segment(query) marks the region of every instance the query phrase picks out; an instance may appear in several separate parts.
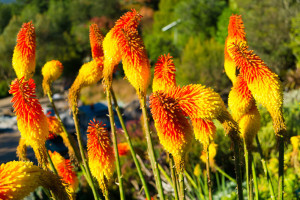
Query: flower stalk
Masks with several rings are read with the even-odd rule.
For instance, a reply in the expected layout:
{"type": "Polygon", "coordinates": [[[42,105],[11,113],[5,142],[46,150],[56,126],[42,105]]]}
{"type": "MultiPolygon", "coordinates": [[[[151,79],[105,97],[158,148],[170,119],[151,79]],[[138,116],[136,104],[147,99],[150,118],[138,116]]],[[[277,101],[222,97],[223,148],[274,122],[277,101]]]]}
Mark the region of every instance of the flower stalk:
{"type": "Polygon", "coordinates": [[[115,152],[116,166],[118,178],[120,195],[120,199],[123,200],[125,199],[125,196],[123,186],[123,178],[121,172],[120,162],[118,150],[116,134],[114,118],[114,116],[111,99],[112,99],[111,94],[111,89],[109,88],[107,88],[106,93],[106,97],[108,105],[109,116],[111,127],[112,139],[114,151],[115,152]]]}
{"type": "Polygon", "coordinates": [[[177,185],[177,180],[175,171],[174,167],[175,168],[174,162],[172,157],[170,154],[169,159],[169,165],[171,173],[171,177],[172,179],[174,192],[175,200],[179,200],[177,185]]]}
{"type": "Polygon", "coordinates": [[[142,172],[140,164],[137,159],[136,154],[133,147],[132,143],[127,130],[125,123],[118,105],[118,103],[113,90],[111,87],[111,90],[110,90],[114,105],[116,111],[120,122],[123,130],[124,130],[125,137],[128,143],[132,157],[136,166],[138,173],[139,176],[141,180],[145,193],[147,199],[151,199],[151,198],[147,184],[143,175],[142,172]]]}
{"type": "Polygon", "coordinates": [[[160,200],[164,200],[164,196],[163,192],[161,179],[160,177],[160,173],[158,169],[158,164],[155,157],[153,145],[151,137],[149,122],[149,119],[147,111],[146,103],[146,99],[145,94],[140,100],[143,117],[144,122],[143,122],[146,138],[148,149],[148,153],[150,160],[152,169],[154,174],[156,186],[157,188],[160,200]]]}
{"type": "Polygon", "coordinates": [[[266,176],[268,182],[271,198],[273,200],[275,200],[275,195],[272,182],[268,169],[266,163],[264,156],[262,152],[262,150],[258,136],[256,134],[256,140],[257,146],[261,159],[262,164],[263,166],[264,172],[266,176]]]}

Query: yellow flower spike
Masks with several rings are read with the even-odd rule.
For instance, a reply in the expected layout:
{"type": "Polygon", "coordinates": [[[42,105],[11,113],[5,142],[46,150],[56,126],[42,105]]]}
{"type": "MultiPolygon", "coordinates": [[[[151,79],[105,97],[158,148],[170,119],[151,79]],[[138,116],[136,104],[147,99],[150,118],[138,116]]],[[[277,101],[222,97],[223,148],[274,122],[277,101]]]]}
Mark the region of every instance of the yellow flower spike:
{"type": "Polygon", "coordinates": [[[215,92],[211,88],[207,88],[199,84],[192,84],[186,86],[174,88],[170,89],[168,92],[172,98],[176,99],[176,100],[180,106],[180,108],[184,111],[185,115],[191,118],[212,119],[218,118],[217,117],[222,114],[222,110],[226,109],[225,105],[219,94],[215,92]]]}
{"type": "Polygon", "coordinates": [[[71,194],[70,195],[74,200],[75,198],[75,194],[79,184],[74,167],[71,164],[70,160],[68,159],[63,158],[59,153],[54,151],[53,153],[50,151],[48,151],[55,168],[57,170],[58,174],[62,179],[67,188],[66,191],[71,194]]]}
{"type": "Polygon", "coordinates": [[[96,178],[103,193],[106,195],[108,191],[107,188],[107,182],[112,178],[114,171],[115,167],[114,163],[115,157],[113,148],[111,145],[111,143],[107,129],[98,121],[90,121],[87,132],[90,133],[87,135],[88,139],[87,143],[88,153],[89,165],[92,175],[96,178]]]}
{"type": "Polygon", "coordinates": [[[213,139],[215,135],[216,131],[216,128],[214,124],[211,120],[204,120],[200,118],[194,118],[196,119],[191,119],[193,125],[195,137],[203,146],[204,149],[206,149],[213,139]]]}
{"type": "MultiPolygon", "coordinates": [[[[208,149],[209,147],[208,151],[209,149],[209,158],[210,168],[211,166],[213,170],[214,169],[215,163],[215,157],[217,153],[217,149],[218,145],[213,142],[211,144],[210,142],[208,149]]],[[[200,158],[202,161],[202,162],[206,163],[207,156],[206,155],[207,152],[204,151],[203,150],[201,155],[200,158]]]]}
{"type": "Polygon", "coordinates": [[[229,108],[232,112],[233,119],[238,122],[244,114],[246,114],[254,105],[255,107],[255,101],[248,87],[246,82],[243,78],[243,77],[239,75],[231,90],[229,94],[228,101],[228,106],[229,108]]]}
{"type": "Polygon", "coordinates": [[[157,62],[155,66],[154,73],[153,83],[152,88],[153,86],[153,92],[159,91],[160,90],[165,91],[171,88],[176,86],[175,71],[176,71],[175,66],[172,59],[173,57],[168,54],[169,55],[163,55],[159,57],[157,62]]]}
{"type": "Polygon", "coordinates": [[[9,199],[20,200],[29,195],[29,193],[34,191],[38,186],[42,186],[48,189],[52,190],[55,196],[59,200],[66,200],[70,198],[65,191],[61,181],[58,176],[49,171],[45,171],[36,166],[32,162],[14,161],[10,162],[1,164],[0,169],[0,199],[6,200],[9,199]]]}
{"type": "Polygon", "coordinates": [[[51,89],[50,89],[52,82],[58,79],[61,75],[63,71],[63,67],[62,63],[56,60],[53,60],[48,62],[43,66],[42,70],[43,80],[42,87],[43,85],[44,95],[45,95],[48,93],[52,94],[51,93],[51,89]]]}
{"type": "MultiPolygon", "coordinates": [[[[127,39],[125,35],[125,32],[129,32],[136,29],[139,23],[141,16],[134,10],[130,11],[124,14],[116,23],[113,29],[110,30],[105,37],[103,41],[104,59],[104,65],[103,74],[104,80],[106,85],[110,85],[112,81],[112,75],[114,71],[115,66],[118,65],[122,58],[121,51],[124,48],[121,43],[125,41],[127,39]]],[[[128,52],[131,49],[127,49],[128,52]]]]}
{"type": "Polygon", "coordinates": [[[12,64],[15,71],[18,79],[20,79],[24,76],[25,81],[31,78],[33,75],[35,71],[35,67],[36,63],[35,58],[36,40],[35,29],[33,26],[32,22],[27,22],[29,23],[24,23],[17,36],[17,45],[15,46],[13,55],[12,64]]]}
{"type": "Polygon", "coordinates": [[[18,128],[21,134],[21,138],[25,140],[25,144],[32,147],[35,153],[37,159],[40,165],[47,163],[47,157],[46,153],[45,142],[47,138],[49,133],[47,119],[37,98],[35,94],[35,84],[32,78],[27,81],[24,81],[23,78],[19,80],[15,79],[12,83],[9,93],[14,95],[11,101],[13,103],[14,111],[17,116],[17,122],[18,128]]]}
{"type": "Polygon", "coordinates": [[[225,55],[224,56],[225,60],[224,61],[224,65],[225,71],[227,75],[232,82],[233,83],[235,83],[237,77],[236,72],[236,65],[233,59],[233,56],[229,50],[230,45],[233,43],[237,43],[241,42],[246,44],[247,43],[244,28],[245,28],[242,19],[241,15],[235,15],[233,14],[230,18],[228,28],[228,34],[227,38],[225,42],[225,47],[224,51],[225,55]]]}
{"type": "Polygon", "coordinates": [[[178,173],[184,169],[184,156],[188,148],[189,144],[193,138],[193,131],[189,121],[185,116],[183,112],[180,108],[179,103],[167,93],[161,91],[153,93],[150,97],[150,106],[155,125],[160,142],[166,151],[173,155],[174,160],[176,168],[178,173]]]}
{"type": "Polygon", "coordinates": [[[260,128],[260,114],[255,104],[253,104],[252,108],[245,114],[243,115],[239,121],[239,124],[241,136],[245,141],[247,149],[251,149],[253,142],[254,137],[255,137],[258,132],[260,128]]]}
{"type": "Polygon", "coordinates": [[[96,59],[84,64],[80,69],[78,74],[69,91],[68,99],[71,110],[75,110],[77,113],[77,102],[79,95],[80,92],[82,88],[96,83],[102,78],[103,66],[103,60],[102,58],[98,58],[96,59]]]}
{"type": "Polygon", "coordinates": [[[103,40],[104,38],[97,24],[93,24],[89,26],[91,27],[90,28],[89,33],[90,43],[92,54],[93,59],[99,58],[104,56],[103,50],[102,47],[103,40]]]}
{"type": "Polygon", "coordinates": [[[247,83],[247,85],[253,96],[256,101],[266,107],[272,118],[275,132],[276,135],[282,136],[281,130],[282,131],[286,130],[285,122],[284,121],[282,111],[283,98],[282,85],[277,74],[273,73],[261,59],[255,54],[251,51],[247,50],[248,46],[241,43],[233,44],[230,50],[234,56],[234,59],[237,65],[240,70],[241,75],[247,83]]]}

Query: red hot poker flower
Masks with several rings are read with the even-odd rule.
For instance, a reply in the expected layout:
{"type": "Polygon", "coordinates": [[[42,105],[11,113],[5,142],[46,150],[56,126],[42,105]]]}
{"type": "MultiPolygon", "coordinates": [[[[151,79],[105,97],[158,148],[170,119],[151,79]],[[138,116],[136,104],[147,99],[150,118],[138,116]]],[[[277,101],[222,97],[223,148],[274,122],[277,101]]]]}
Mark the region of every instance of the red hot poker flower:
{"type": "Polygon", "coordinates": [[[225,42],[225,50],[224,48],[225,56],[224,65],[225,71],[227,75],[231,80],[234,83],[236,80],[236,65],[233,59],[233,55],[231,53],[228,49],[230,45],[234,42],[239,43],[237,42],[241,42],[246,43],[246,39],[245,35],[244,26],[242,19],[240,15],[232,15],[229,22],[228,29],[228,36],[225,42]]]}
{"type": "Polygon", "coordinates": [[[35,30],[31,21],[27,23],[24,23],[22,27],[17,36],[17,44],[15,47],[12,62],[12,64],[18,78],[21,79],[23,76],[25,80],[26,80],[30,79],[33,75],[35,71],[35,64],[36,66],[35,59],[36,39],[35,30]]]}
{"type": "Polygon", "coordinates": [[[113,147],[111,146],[111,142],[106,128],[98,121],[90,121],[87,132],[90,133],[87,135],[88,139],[87,143],[88,153],[89,164],[91,171],[92,175],[97,179],[100,187],[104,194],[107,194],[107,189],[106,180],[110,180],[114,172],[114,167],[115,167],[114,163],[115,157],[113,147]]]}
{"type": "Polygon", "coordinates": [[[182,170],[184,165],[184,155],[187,150],[188,146],[187,144],[192,140],[192,128],[188,120],[181,109],[179,103],[168,94],[160,91],[153,93],[150,97],[150,106],[155,125],[160,142],[164,148],[167,152],[171,153],[174,158],[175,164],[178,172],[182,170]]]}
{"type": "Polygon", "coordinates": [[[48,151],[55,168],[57,170],[58,174],[67,185],[68,189],[66,190],[70,192],[72,196],[74,196],[74,192],[75,193],[78,186],[78,179],[74,168],[71,164],[70,160],[68,159],[63,158],[58,152],[54,151],[55,152],[48,151]]]}
{"type": "Polygon", "coordinates": [[[283,96],[282,89],[282,85],[277,74],[273,73],[263,61],[255,54],[251,51],[247,50],[248,46],[241,43],[237,44],[233,44],[230,50],[234,56],[234,59],[237,65],[240,70],[240,74],[247,83],[247,85],[253,96],[256,101],[266,107],[270,114],[273,120],[274,129],[276,134],[282,134],[279,132],[286,129],[282,113],[283,96]]]}
{"type": "Polygon", "coordinates": [[[105,56],[104,63],[104,69],[103,73],[104,79],[108,85],[111,84],[112,75],[114,70],[114,67],[121,61],[122,57],[121,53],[121,49],[125,48],[126,47],[120,46],[120,42],[125,42],[123,41],[127,39],[124,33],[132,32],[131,31],[136,29],[140,21],[141,15],[140,15],[133,9],[130,13],[130,11],[124,14],[116,23],[113,29],[111,29],[104,39],[103,42],[104,58],[105,56]]]}
{"type": "Polygon", "coordinates": [[[127,155],[127,154],[129,151],[130,150],[129,147],[128,143],[124,142],[125,143],[119,143],[118,146],[118,150],[119,156],[123,156],[127,155]]]}
{"type": "Polygon", "coordinates": [[[35,94],[35,84],[32,78],[27,81],[24,81],[24,78],[20,79],[20,80],[16,79],[13,81],[9,93],[14,95],[11,101],[13,103],[14,111],[17,116],[17,120],[18,128],[21,133],[21,137],[25,140],[26,145],[28,145],[32,147],[38,160],[39,164],[47,163],[47,158],[46,153],[45,142],[47,138],[49,133],[47,120],[45,115],[42,110],[42,108],[35,94]]]}
{"type": "Polygon", "coordinates": [[[176,72],[175,66],[172,59],[173,57],[168,54],[169,55],[163,55],[159,57],[157,62],[155,66],[154,72],[153,85],[153,92],[159,91],[160,90],[165,91],[175,86],[176,86],[175,70],[176,72]]]}

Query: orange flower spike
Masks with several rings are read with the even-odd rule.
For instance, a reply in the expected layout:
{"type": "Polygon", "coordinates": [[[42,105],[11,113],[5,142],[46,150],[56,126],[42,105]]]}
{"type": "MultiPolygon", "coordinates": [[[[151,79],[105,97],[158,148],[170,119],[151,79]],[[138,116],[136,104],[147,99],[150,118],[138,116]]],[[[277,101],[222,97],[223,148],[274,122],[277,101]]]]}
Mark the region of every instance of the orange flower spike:
{"type": "Polygon", "coordinates": [[[92,54],[93,59],[103,57],[104,55],[102,47],[103,40],[104,38],[97,24],[93,24],[90,26],[89,33],[90,43],[92,54]]]}
{"type": "Polygon", "coordinates": [[[35,94],[35,84],[32,78],[27,81],[24,81],[23,78],[21,80],[15,79],[12,83],[9,93],[14,95],[11,101],[13,103],[14,111],[17,116],[17,120],[18,128],[21,134],[21,137],[25,140],[25,144],[32,147],[38,160],[39,164],[47,163],[47,158],[46,153],[45,142],[48,136],[49,132],[48,126],[47,119],[37,98],[35,94]]]}
{"type": "Polygon", "coordinates": [[[194,130],[194,132],[196,140],[197,140],[203,144],[203,148],[206,149],[214,138],[216,132],[216,128],[214,124],[211,120],[204,120],[200,118],[194,118],[196,119],[191,119],[194,130]]]}
{"type": "Polygon", "coordinates": [[[74,167],[71,164],[70,160],[68,159],[63,158],[58,152],[54,151],[53,153],[49,150],[48,149],[49,154],[54,165],[56,170],[57,170],[59,176],[62,178],[63,182],[67,184],[68,190],[71,194],[72,195],[74,196],[74,192],[75,193],[79,183],[76,174],[74,167]]]}
{"type": "Polygon", "coordinates": [[[111,145],[111,143],[107,129],[98,121],[90,121],[87,132],[90,133],[87,135],[88,139],[87,144],[88,152],[89,166],[91,170],[92,175],[96,178],[98,182],[100,187],[104,194],[107,194],[107,183],[111,178],[114,172],[115,165],[114,164],[115,157],[113,148],[111,145]]]}
{"type": "Polygon", "coordinates": [[[104,59],[104,66],[103,73],[104,79],[107,85],[110,85],[112,80],[112,76],[115,66],[121,61],[122,57],[121,53],[121,49],[126,47],[120,46],[120,42],[126,40],[125,35],[124,33],[136,29],[139,23],[141,16],[134,10],[133,10],[124,14],[116,23],[113,29],[110,30],[105,37],[103,41],[104,59]]]}
{"type": "Polygon", "coordinates": [[[12,64],[18,78],[19,79],[20,79],[24,76],[25,81],[26,80],[30,79],[33,75],[35,71],[36,62],[35,59],[36,39],[35,30],[31,21],[27,23],[24,23],[17,36],[17,45],[15,46],[13,55],[12,64]]]}
{"type": "Polygon", "coordinates": [[[229,108],[232,112],[233,119],[238,122],[244,114],[246,114],[254,105],[255,107],[255,102],[253,97],[248,87],[246,82],[243,78],[243,77],[239,75],[236,82],[232,88],[229,94],[228,101],[228,106],[229,108]]]}
{"type": "Polygon", "coordinates": [[[43,80],[42,87],[43,85],[44,94],[51,93],[50,85],[51,85],[53,81],[57,80],[61,75],[63,71],[63,67],[62,63],[56,60],[53,60],[48,62],[43,66],[42,70],[43,80]]]}
{"type": "Polygon", "coordinates": [[[168,92],[172,98],[176,99],[176,100],[180,106],[180,108],[184,111],[185,115],[191,118],[214,119],[222,115],[222,111],[227,109],[226,108],[223,101],[218,93],[214,92],[212,88],[207,88],[199,84],[193,84],[185,86],[181,88],[179,87],[170,89],[168,92]]]}
{"type": "Polygon", "coordinates": [[[128,143],[127,143],[123,142],[125,143],[120,143],[118,144],[118,148],[119,156],[124,156],[128,154],[126,153],[128,153],[130,149],[128,143]]]}
{"type": "Polygon", "coordinates": [[[153,86],[153,92],[160,91],[158,90],[163,90],[163,91],[173,87],[176,86],[175,71],[176,71],[175,66],[172,59],[173,57],[168,54],[169,55],[163,55],[159,57],[157,62],[155,66],[154,73],[153,83],[152,88],[153,86]]]}
{"type": "Polygon", "coordinates": [[[253,104],[252,108],[245,114],[244,114],[238,122],[239,122],[240,132],[241,136],[245,141],[247,149],[251,149],[253,142],[253,140],[258,132],[260,128],[260,114],[255,104],[253,104]]]}
{"type": "Polygon", "coordinates": [[[280,135],[279,131],[286,130],[286,128],[282,113],[283,98],[282,85],[277,74],[273,73],[261,59],[252,51],[248,51],[246,45],[240,43],[238,44],[233,44],[230,50],[234,55],[234,59],[237,65],[240,70],[241,75],[247,83],[248,87],[256,101],[266,107],[270,114],[273,120],[273,124],[276,135],[280,135]]]}
{"type": "Polygon", "coordinates": [[[164,148],[167,152],[171,153],[174,159],[176,168],[178,173],[184,169],[184,156],[186,152],[193,137],[193,131],[189,121],[185,116],[183,112],[180,108],[178,101],[168,95],[169,94],[160,91],[153,93],[150,97],[150,106],[155,125],[160,142],[164,148]]]}
{"type": "Polygon", "coordinates": [[[51,172],[42,170],[42,169],[35,165],[31,162],[15,161],[10,162],[1,164],[0,169],[0,199],[6,200],[10,199],[19,200],[23,199],[36,189],[38,186],[42,186],[48,189],[52,190],[57,200],[58,199],[64,199],[68,200],[70,198],[65,191],[60,180],[58,176],[57,176],[51,172]]]}
{"type": "Polygon", "coordinates": [[[237,43],[240,42],[247,43],[245,35],[247,35],[246,34],[244,30],[244,26],[241,15],[232,15],[230,18],[228,28],[228,36],[225,42],[225,50],[224,48],[225,56],[224,65],[225,71],[227,75],[231,80],[234,83],[236,80],[236,65],[233,59],[233,56],[230,51],[228,51],[229,46],[233,43],[237,43]]]}
{"type": "Polygon", "coordinates": [[[73,110],[77,110],[77,100],[80,92],[82,88],[90,85],[95,84],[102,78],[103,74],[103,60],[102,58],[98,58],[96,59],[84,64],[80,69],[78,74],[70,89],[69,90],[68,101],[69,99],[70,108],[73,110]]]}

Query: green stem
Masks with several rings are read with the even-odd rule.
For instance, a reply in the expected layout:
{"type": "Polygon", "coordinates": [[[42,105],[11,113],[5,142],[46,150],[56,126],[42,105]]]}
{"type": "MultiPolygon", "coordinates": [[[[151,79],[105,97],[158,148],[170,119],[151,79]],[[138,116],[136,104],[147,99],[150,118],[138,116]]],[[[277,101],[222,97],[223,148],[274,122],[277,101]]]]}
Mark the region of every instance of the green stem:
{"type": "Polygon", "coordinates": [[[168,175],[167,173],[159,163],[158,166],[158,167],[161,173],[166,179],[169,184],[174,188],[174,187],[173,183],[171,179],[168,175]]]}
{"type": "Polygon", "coordinates": [[[171,175],[172,179],[174,192],[175,200],[179,200],[177,185],[177,182],[176,175],[174,167],[175,167],[172,156],[170,154],[169,159],[169,166],[171,171],[171,175]]]}
{"type": "Polygon", "coordinates": [[[261,160],[265,174],[267,178],[268,183],[271,197],[272,200],[275,200],[275,195],[272,182],[268,169],[266,163],[264,156],[262,152],[262,150],[258,136],[256,134],[256,141],[258,150],[261,157],[261,160]]]}
{"type": "Polygon", "coordinates": [[[80,155],[78,151],[78,149],[75,143],[74,139],[67,131],[61,119],[58,111],[56,107],[52,97],[50,93],[47,93],[49,100],[52,106],[52,108],[53,108],[57,118],[64,133],[66,134],[71,145],[72,150],[76,153],[75,154],[77,160],[80,165],[82,162],[80,155]]]}
{"type": "Polygon", "coordinates": [[[215,172],[215,174],[217,185],[218,190],[221,190],[220,181],[218,172],[215,172]]]}
{"type": "Polygon", "coordinates": [[[184,173],[191,184],[195,189],[197,189],[197,185],[188,172],[185,170],[184,173]]]}
{"type": "Polygon", "coordinates": [[[46,151],[47,155],[50,165],[51,168],[54,173],[59,176],[57,171],[50,156],[48,150],[46,151]]]}
{"type": "Polygon", "coordinates": [[[147,112],[146,102],[146,98],[144,95],[140,100],[144,123],[144,130],[145,132],[148,149],[148,153],[150,160],[151,165],[155,179],[156,186],[158,191],[160,200],[164,200],[164,196],[163,191],[162,184],[160,176],[160,173],[158,169],[158,165],[156,159],[153,146],[152,141],[150,130],[148,113],[147,112]]]}
{"type": "Polygon", "coordinates": [[[181,200],[185,200],[185,196],[184,183],[183,172],[180,172],[179,175],[179,189],[180,187],[179,195],[179,199],[181,200]]]}
{"type": "Polygon", "coordinates": [[[249,152],[247,148],[247,144],[246,144],[245,140],[243,140],[244,142],[244,149],[245,161],[246,175],[247,195],[249,200],[253,200],[253,193],[252,195],[253,189],[251,192],[252,187],[251,180],[251,174],[250,161],[250,157],[249,152]]]}
{"type": "Polygon", "coordinates": [[[121,172],[120,162],[118,150],[116,134],[114,118],[114,115],[111,100],[111,94],[110,89],[107,89],[106,94],[107,101],[108,105],[109,116],[111,128],[112,138],[115,155],[117,172],[119,185],[120,196],[121,200],[125,200],[125,196],[123,186],[123,178],[121,172]]]}
{"type": "Polygon", "coordinates": [[[279,163],[278,180],[278,200],[283,200],[284,184],[284,141],[283,137],[278,136],[278,142],[279,158],[278,156],[279,163]]]}
{"type": "Polygon", "coordinates": [[[96,188],[88,165],[87,162],[83,146],[82,141],[80,130],[78,117],[76,112],[74,108],[73,111],[72,109],[73,115],[77,137],[78,142],[83,164],[86,172],[86,178],[89,179],[88,182],[89,183],[93,193],[95,199],[101,199],[96,188]]]}
{"type": "Polygon", "coordinates": [[[136,154],[135,152],[130,138],[124,121],[118,105],[118,103],[113,90],[111,87],[111,94],[118,117],[125,134],[125,138],[127,139],[128,144],[130,148],[130,151],[137,169],[138,173],[139,176],[143,185],[145,193],[147,199],[151,199],[151,198],[148,187],[142,172],[140,164],[137,159],[136,154]]]}
{"type": "Polygon", "coordinates": [[[209,196],[209,200],[212,200],[213,199],[212,194],[212,188],[211,175],[209,163],[209,149],[207,146],[206,153],[206,168],[207,178],[208,192],[209,196]]]}
{"type": "Polygon", "coordinates": [[[236,177],[238,189],[238,196],[239,200],[243,200],[243,196],[242,181],[241,171],[240,166],[240,162],[239,147],[239,143],[235,141],[234,144],[234,149],[235,161],[236,177]]]}
{"type": "Polygon", "coordinates": [[[259,196],[258,185],[256,173],[255,166],[253,158],[251,164],[252,162],[252,169],[253,179],[255,191],[255,200],[259,200],[259,196]]]}
{"type": "Polygon", "coordinates": [[[222,169],[215,165],[216,170],[220,173],[225,177],[229,179],[231,181],[235,183],[236,183],[236,180],[230,176],[224,171],[222,169]]]}

